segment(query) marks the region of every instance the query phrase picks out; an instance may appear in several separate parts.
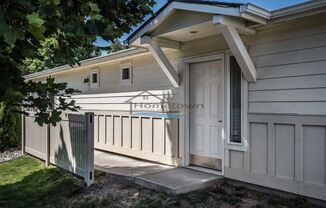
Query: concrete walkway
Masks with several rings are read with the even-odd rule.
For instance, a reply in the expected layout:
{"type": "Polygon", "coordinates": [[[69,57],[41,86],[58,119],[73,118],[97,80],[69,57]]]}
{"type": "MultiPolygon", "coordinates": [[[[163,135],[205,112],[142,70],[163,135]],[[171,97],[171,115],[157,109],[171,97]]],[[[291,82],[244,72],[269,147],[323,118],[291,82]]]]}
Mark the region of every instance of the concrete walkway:
{"type": "Polygon", "coordinates": [[[202,189],[222,183],[224,181],[223,177],[215,174],[206,173],[185,168],[178,168],[171,166],[154,163],[135,159],[119,155],[95,150],[94,156],[95,160],[95,169],[97,169],[111,174],[120,177],[124,178],[144,187],[161,191],[168,193],[175,194],[185,193],[196,190],[202,189]]]}

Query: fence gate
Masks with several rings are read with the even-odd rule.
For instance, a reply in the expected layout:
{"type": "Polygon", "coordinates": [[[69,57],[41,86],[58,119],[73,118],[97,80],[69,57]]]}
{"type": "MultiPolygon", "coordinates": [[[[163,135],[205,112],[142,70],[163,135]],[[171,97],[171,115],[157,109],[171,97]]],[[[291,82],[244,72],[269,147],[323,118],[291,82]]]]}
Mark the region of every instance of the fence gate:
{"type": "Polygon", "coordinates": [[[45,161],[47,166],[50,163],[65,169],[84,178],[87,185],[91,185],[94,181],[94,113],[77,114],[63,113],[62,120],[56,126],[48,125],[39,126],[35,121],[35,113],[29,111],[29,115],[22,117],[22,151],[28,153],[45,161]]]}

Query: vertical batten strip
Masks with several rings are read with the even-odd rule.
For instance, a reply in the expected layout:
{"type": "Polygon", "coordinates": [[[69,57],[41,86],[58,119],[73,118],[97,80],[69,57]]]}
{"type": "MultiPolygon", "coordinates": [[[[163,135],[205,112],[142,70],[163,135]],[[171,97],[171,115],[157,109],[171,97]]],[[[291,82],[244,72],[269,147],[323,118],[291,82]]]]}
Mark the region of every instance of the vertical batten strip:
{"type": "MultiPolygon", "coordinates": [[[[251,128],[251,124],[252,123],[248,122],[248,125],[243,125],[246,126],[247,130],[247,136],[246,140],[247,144],[245,144],[248,148],[246,152],[244,152],[244,170],[249,172],[250,170],[251,164],[251,160],[250,155],[251,157],[250,150],[251,152],[250,143],[250,137],[251,131],[250,126],[251,128]]],[[[227,155],[227,159],[226,160],[225,158],[225,163],[229,165],[228,167],[230,167],[229,162],[226,161],[227,160],[229,161],[229,155],[227,155]]]]}
{"type": "Polygon", "coordinates": [[[103,117],[104,115],[104,144],[107,144],[107,115],[104,114],[103,117]]]}
{"type": "Polygon", "coordinates": [[[124,144],[123,143],[123,116],[118,117],[120,118],[120,144],[122,148],[124,144]]]}
{"type": "Polygon", "coordinates": [[[150,139],[151,145],[150,143],[151,149],[150,151],[153,153],[154,151],[154,134],[153,121],[153,117],[150,117],[150,139]]]}
{"type": "Polygon", "coordinates": [[[144,150],[143,149],[143,118],[141,117],[139,117],[140,121],[140,151],[144,150]]]}
{"type": "Polygon", "coordinates": [[[132,120],[132,116],[131,115],[129,116],[130,122],[130,149],[133,149],[133,137],[132,134],[133,136],[132,130],[133,132],[132,120]]]}
{"type": "Polygon", "coordinates": [[[303,181],[303,159],[304,155],[302,154],[304,153],[303,150],[303,124],[298,122],[299,123],[295,123],[295,180],[298,181],[303,181]]]}
{"type": "Polygon", "coordinates": [[[162,118],[162,131],[163,137],[162,135],[163,143],[163,147],[162,154],[165,155],[166,155],[166,118],[162,118]]]}
{"type": "Polygon", "coordinates": [[[268,133],[267,138],[268,148],[268,175],[273,176],[275,175],[275,158],[276,144],[275,131],[275,127],[274,123],[268,123],[268,133]]]}

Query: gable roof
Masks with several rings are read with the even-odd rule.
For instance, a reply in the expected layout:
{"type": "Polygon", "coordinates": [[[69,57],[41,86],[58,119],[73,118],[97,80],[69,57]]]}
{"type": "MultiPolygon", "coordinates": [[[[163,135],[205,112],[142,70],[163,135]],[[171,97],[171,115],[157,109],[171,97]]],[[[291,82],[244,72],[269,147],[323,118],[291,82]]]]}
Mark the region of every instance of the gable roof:
{"type": "Polygon", "coordinates": [[[291,6],[279,9],[272,11],[262,8],[250,3],[245,4],[233,3],[221,2],[217,0],[169,0],[166,4],[151,17],[132,33],[128,36],[125,42],[129,45],[133,43],[136,39],[150,30],[156,28],[162,22],[170,16],[174,11],[179,9],[182,10],[196,11],[196,4],[197,6],[197,11],[205,12],[215,14],[219,14],[233,16],[238,16],[259,23],[267,24],[270,23],[270,24],[289,20],[304,17],[321,13],[326,12],[326,1],[316,0],[312,0],[291,6]],[[202,9],[198,9],[201,6],[207,6],[202,9]]]}
{"type": "Polygon", "coordinates": [[[195,12],[199,12],[211,14],[217,14],[230,16],[241,17],[247,19],[251,21],[257,21],[261,23],[266,19],[268,19],[269,11],[252,4],[246,4],[230,3],[223,2],[211,0],[212,1],[204,0],[171,0],[166,4],[151,17],[146,21],[137,29],[132,33],[129,36],[126,40],[127,45],[131,45],[137,39],[146,33],[151,31],[158,27],[165,20],[169,17],[177,10],[182,10],[195,12]],[[247,17],[251,15],[255,17],[254,19],[247,17]],[[251,10],[248,11],[249,5],[251,10]],[[241,15],[246,13],[246,16],[241,15]],[[259,18],[263,19],[260,22],[259,18]]]}

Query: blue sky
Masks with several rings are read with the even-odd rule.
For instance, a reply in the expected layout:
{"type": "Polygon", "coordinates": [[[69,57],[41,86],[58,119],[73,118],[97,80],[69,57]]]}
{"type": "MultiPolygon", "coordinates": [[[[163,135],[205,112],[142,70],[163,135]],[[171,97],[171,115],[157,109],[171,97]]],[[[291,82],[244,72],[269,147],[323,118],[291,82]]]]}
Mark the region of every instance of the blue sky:
{"type": "MultiPolygon", "coordinates": [[[[251,3],[268,10],[274,10],[278,9],[297,4],[304,2],[308,0],[221,0],[221,2],[242,3],[251,3]]],[[[168,0],[156,0],[156,4],[153,9],[155,11],[159,10],[167,1],[168,0]]],[[[105,46],[110,44],[102,39],[98,38],[95,44],[101,46],[105,46]]],[[[124,41],[128,36],[128,34],[126,34],[120,38],[120,41],[124,41]]]]}

